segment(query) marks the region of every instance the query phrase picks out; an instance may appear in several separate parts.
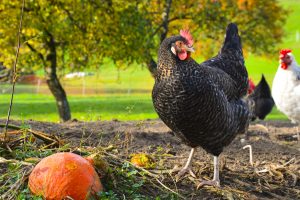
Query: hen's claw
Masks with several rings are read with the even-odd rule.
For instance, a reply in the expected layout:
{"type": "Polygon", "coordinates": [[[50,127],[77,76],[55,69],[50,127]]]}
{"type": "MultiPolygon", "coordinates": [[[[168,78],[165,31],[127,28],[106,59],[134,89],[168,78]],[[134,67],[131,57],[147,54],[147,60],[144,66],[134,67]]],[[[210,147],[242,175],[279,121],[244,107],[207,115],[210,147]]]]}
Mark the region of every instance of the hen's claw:
{"type": "Polygon", "coordinates": [[[197,186],[197,190],[198,189],[205,185],[208,185],[216,187],[220,187],[219,171],[219,160],[218,156],[214,156],[214,173],[213,180],[206,181],[206,180],[201,181],[199,185],[197,186]]]}
{"type": "Polygon", "coordinates": [[[179,172],[176,176],[175,179],[176,177],[176,182],[184,175],[188,172],[189,172],[189,173],[192,177],[196,178],[195,174],[192,172],[194,171],[192,171],[190,166],[191,166],[192,159],[194,154],[195,148],[192,148],[187,161],[185,165],[179,172]]]}
{"type": "Polygon", "coordinates": [[[182,177],[186,174],[189,173],[192,177],[196,178],[196,176],[192,170],[190,169],[192,168],[187,167],[189,168],[182,168],[175,177],[176,178],[176,182],[182,177]]]}

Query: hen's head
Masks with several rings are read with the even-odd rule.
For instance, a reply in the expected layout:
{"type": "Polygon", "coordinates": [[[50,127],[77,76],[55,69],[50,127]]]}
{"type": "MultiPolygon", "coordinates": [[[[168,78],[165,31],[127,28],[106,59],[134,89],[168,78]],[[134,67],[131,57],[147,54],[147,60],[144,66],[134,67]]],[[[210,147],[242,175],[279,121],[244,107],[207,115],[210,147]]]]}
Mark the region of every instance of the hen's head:
{"type": "Polygon", "coordinates": [[[180,37],[176,37],[176,40],[172,42],[171,47],[171,52],[181,60],[185,60],[189,58],[192,51],[193,52],[194,52],[193,43],[193,38],[189,31],[187,30],[181,30],[180,33],[180,37]]]}
{"type": "Polygon", "coordinates": [[[289,49],[282,49],[280,52],[279,58],[280,60],[280,64],[281,68],[285,70],[293,63],[294,59],[294,58],[291,52],[293,51],[289,49]]]}

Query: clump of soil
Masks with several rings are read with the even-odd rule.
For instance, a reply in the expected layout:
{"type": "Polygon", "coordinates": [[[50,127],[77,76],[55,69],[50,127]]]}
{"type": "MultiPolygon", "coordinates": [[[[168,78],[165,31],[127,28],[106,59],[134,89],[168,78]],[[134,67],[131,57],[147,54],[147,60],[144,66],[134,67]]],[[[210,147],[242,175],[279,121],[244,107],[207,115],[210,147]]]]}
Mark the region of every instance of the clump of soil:
{"type": "MultiPolygon", "coordinates": [[[[187,176],[176,182],[174,176],[171,172],[174,167],[180,168],[185,164],[190,148],[185,145],[173,135],[171,131],[159,120],[131,121],[122,122],[114,120],[112,121],[105,121],[89,122],[73,121],[59,124],[46,122],[26,121],[25,123],[31,126],[31,129],[57,136],[73,147],[110,147],[112,154],[116,155],[125,160],[130,160],[130,155],[135,153],[144,152],[150,154],[155,159],[156,165],[154,169],[148,170],[152,173],[157,174],[157,179],[170,189],[186,199],[300,199],[300,143],[295,139],[297,134],[295,125],[284,121],[268,121],[252,124],[249,129],[247,135],[239,135],[223,152],[221,158],[221,169],[220,174],[221,184],[221,188],[205,187],[197,190],[196,187],[200,179],[211,179],[213,174],[212,156],[208,154],[200,148],[197,149],[192,166],[197,178],[187,176]],[[248,144],[252,145],[254,162],[253,167],[249,163],[249,154],[247,149],[241,148],[248,144]]],[[[161,194],[161,190],[153,189],[150,183],[146,181],[140,192],[145,194],[152,199],[161,194]]],[[[20,125],[21,121],[13,121],[11,124],[20,125]]]]}

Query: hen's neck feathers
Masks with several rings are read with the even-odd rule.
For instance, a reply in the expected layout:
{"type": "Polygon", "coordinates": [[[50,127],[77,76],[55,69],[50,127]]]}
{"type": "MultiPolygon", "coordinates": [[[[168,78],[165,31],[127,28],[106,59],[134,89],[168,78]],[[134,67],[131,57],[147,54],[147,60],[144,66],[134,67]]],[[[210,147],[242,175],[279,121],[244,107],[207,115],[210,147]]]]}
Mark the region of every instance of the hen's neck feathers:
{"type": "MultiPolygon", "coordinates": [[[[300,67],[294,57],[292,62],[287,69],[283,70],[284,71],[291,71],[296,73],[300,73],[300,67]]],[[[281,69],[281,65],[279,65],[280,70],[281,69]]]]}
{"type": "Polygon", "coordinates": [[[300,71],[300,67],[295,59],[294,59],[292,63],[291,64],[291,68],[293,71],[297,70],[295,71],[300,71]]]}
{"type": "Polygon", "coordinates": [[[168,77],[173,74],[173,71],[177,69],[178,65],[178,63],[184,62],[187,60],[182,61],[172,53],[171,49],[171,45],[177,41],[179,40],[184,41],[185,39],[181,36],[173,36],[169,38],[166,38],[161,44],[160,48],[158,52],[158,59],[157,74],[156,78],[159,79],[163,78],[164,77],[168,77]]]}

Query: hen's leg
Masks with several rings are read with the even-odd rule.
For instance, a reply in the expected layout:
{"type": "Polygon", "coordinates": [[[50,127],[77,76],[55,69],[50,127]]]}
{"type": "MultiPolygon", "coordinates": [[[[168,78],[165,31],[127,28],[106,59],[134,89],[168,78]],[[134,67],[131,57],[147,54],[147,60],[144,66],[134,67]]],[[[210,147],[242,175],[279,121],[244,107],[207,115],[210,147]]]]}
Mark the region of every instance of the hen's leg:
{"type": "Polygon", "coordinates": [[[218,156],[214,156],[214,173],[213,180],[205,181],[203,181],[196,187],[199,188],[205,185],[208,185],[216,187],[220,187],[219,171],[219,158],[218,156]]]}
{"type": "Polygon", "coordinates": [[[185,165],[179,172],[176,176],[176,180],[180,179],[181,177],[187,173],[189,173],[192,177],[196,177],[192,170],[191,171],[191,167],[192,159],[194,154],[195,148],[192,148],[187,161],[185,165]]]}
{"type": "Polygon", "coordinates": [[[244,149],[249,148],[249,162],[251,166],[254,166],[253,159],[252,146],[251,145],[247,145],[242,148],[244,149]]]}

